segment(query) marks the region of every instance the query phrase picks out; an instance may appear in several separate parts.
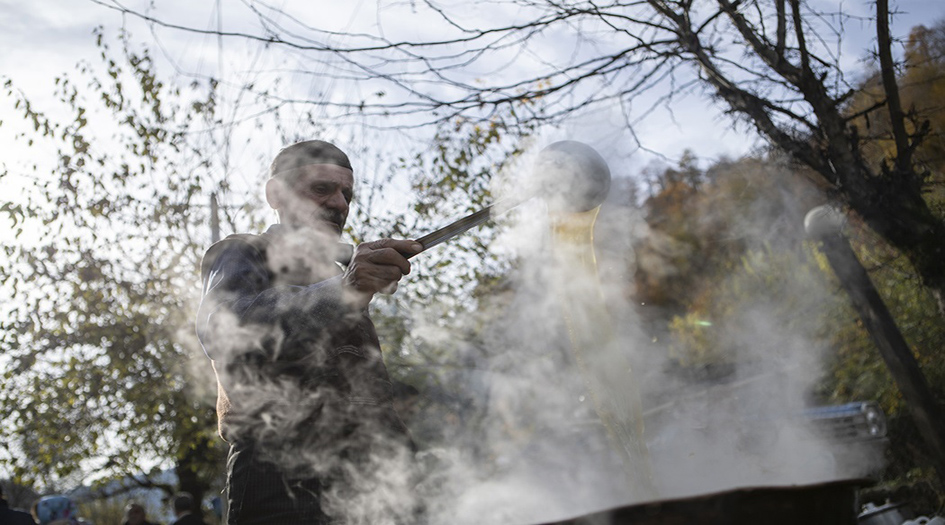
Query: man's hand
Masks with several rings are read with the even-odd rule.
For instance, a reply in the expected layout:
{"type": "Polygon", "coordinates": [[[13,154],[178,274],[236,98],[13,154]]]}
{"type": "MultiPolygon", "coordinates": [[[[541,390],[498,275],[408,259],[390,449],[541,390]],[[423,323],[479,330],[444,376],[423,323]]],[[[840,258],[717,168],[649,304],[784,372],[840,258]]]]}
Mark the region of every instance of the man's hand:
{"type": "Polygon", "coordinates": [[[391,293],[396,289],[396,284],[402,277],[410,273],[410,264],[406,257],[422,252],[422,245],[414,241],[406,240],[382,239],[381,240],[363,243],[356,247],[352,259],[343,276],[343,282],[357,305],[362,307],[368,304],[376,292],[391,293]]]}

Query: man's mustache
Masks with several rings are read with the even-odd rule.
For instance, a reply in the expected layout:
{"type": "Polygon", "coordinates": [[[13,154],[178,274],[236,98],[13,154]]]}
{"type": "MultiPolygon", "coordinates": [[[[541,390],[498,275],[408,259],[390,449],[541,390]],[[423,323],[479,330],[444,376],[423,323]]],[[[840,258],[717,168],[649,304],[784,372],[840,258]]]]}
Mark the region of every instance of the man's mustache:
{"type": "Polygon", "coordinates": [[[321,210],[316,214],[319,220],[330,222],[335,224],[340,228],[338,229],[343,229],[345,221],[345,216],[341,213],[336,210],[321,210]]]}

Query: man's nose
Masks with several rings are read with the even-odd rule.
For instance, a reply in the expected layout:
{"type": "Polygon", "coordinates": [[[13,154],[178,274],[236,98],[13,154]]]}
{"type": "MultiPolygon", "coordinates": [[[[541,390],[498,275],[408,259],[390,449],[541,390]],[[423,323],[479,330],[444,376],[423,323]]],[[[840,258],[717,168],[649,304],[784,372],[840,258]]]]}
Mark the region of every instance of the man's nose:
{"type": "Polygon", "coordinates": [[[328,208],[335,210],[344,211],[348,209],[348,203],[341,191],[336,191],[328,199],[325,204],[328,208]]]}

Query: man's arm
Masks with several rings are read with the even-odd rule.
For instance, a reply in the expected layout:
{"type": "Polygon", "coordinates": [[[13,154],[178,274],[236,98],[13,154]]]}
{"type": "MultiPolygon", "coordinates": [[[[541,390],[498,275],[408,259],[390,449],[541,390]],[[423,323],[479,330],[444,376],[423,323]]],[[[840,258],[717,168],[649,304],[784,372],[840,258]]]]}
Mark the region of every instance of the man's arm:
{"type": "Polygon", "coordinates": [[[266,338],[288,338],[301,331],[316,335],[326,327],[340,322],[353,308],[343,300],[341,275],[309,286],[272,286],[264,257],[256,247],[242,240],[230,240],[215,248],[217,253],[209,252],[207,257],[213,257],[212,263],[203,269],[203,297],[198,311],[197,324],[197,336],[210,359],[218,360],[235,351],[273,351],[264,347],[266,338]]]}
{"type": "Polygon", "coordinates": [[[218,253],[207,254],[214,259],[203,270],[203,298],[198,312],[197,327],[198,338],[210,358],[216,360],[237,349],[248,351],[265,350],[264,340],[268,337],[291,339],[296,334],[304,332],[308,337],[317,336],[329,326],[337,326],[367,306],[375,293],[388,289],[411,270],[406,257],[423,249],[413,241],[384,239],[359,245],[344,274],[309,286],[284,286],[272,287],[264,258],[257,248],[245,241],[231,240],[217,247],[218,253]]]}
{"type": "Polygon", "coordinates": [[[423,246],[418,242],[409,240],[382,239],[377,241],[363,243],[357,246],[342,279],[345,296],[360,307],[366,307],[375,293],[392,293],[396,288],[396,283],[405,275],[409,274],[411,266],[407,258],[423,250],[423,246]]]}

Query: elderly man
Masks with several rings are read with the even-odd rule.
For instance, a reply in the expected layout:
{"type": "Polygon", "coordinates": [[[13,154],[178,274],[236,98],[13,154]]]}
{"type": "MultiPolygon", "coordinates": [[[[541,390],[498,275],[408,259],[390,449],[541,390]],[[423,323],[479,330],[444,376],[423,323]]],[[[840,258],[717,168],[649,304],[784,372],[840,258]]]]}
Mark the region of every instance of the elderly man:
{"type": "Polygon", "coordinates": [[[354,193],[353,171],[347,156],[334,145],[313,139],[283,148],[272,163],[265,198],[280,219],[262,235],[233,235],[210,247],[202,263],[203,296],[197,319],[198,336],[213,365],[218,381],[218,412],[221,435],[231,446],[227,462],[228,525],[318,523],[405,523],[413,520],[415,506],[411,496],[413,442],[391,403],[391,385],[367,308],[375,293],[393,290],[399,280],[411,270],[407,258],[423,249],[414,241],[385,239],[358,245],[349,261],[339,241],[354,193]]]}

